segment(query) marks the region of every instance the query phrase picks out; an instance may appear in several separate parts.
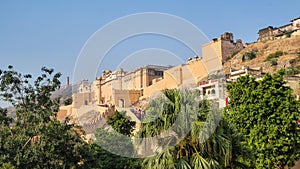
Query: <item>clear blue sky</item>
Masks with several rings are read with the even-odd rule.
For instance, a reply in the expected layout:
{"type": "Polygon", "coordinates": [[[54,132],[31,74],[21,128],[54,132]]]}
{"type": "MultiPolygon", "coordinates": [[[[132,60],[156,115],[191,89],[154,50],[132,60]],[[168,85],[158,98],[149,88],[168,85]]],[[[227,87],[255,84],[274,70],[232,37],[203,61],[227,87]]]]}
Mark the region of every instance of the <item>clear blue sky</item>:
{"type": "MultiPolygon", "coordinates": [[[[172,14],[183,18],[191,22],[204,32],[210,39],[214,38],[227,31],[234,33],[234,39],[240,38],[245,42],[252,42],[256,40],[258,30],[269,25],[278,26],[286,24],[292,19],[300,16],[300,1],[296,0],[278,1],[274,0],[228,1],[176,1],[166,0],[162,1],[156,0],[147,1],[135,0],[120,0],[98,1],[94,0],[84,1],[73,0],[65,1],[35,1],[31,0],[25,1],[3,0],[0,3],[0,68],[4,69],[10,64],[22,72],[37,75],[42,66],[52,67],[63,74],[63,83],[66,76],[72,77],[72,75],[76,59],[81,49],[87,40],[93,33],[106,24],[120,17],[131,14],[143,12],[159,12],[172,14]]],[[[115,69],[113,58],[104,68],[108,68],[115,69]]],[[[179,53],[184,61],[189,57],[187,53],[179,53]]],[[[154,43],[148,42],[147,47],[158,47],[154,43]]]]}

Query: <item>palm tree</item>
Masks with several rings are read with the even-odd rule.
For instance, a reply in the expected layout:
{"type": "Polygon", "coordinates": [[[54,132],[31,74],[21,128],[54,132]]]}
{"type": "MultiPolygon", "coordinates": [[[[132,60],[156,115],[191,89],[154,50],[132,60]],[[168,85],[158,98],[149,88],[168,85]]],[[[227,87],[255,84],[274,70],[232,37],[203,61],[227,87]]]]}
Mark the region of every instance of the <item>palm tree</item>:
{"type": "MultiPolygon", "coordinates": [[[[170,135],[171,139],[168,139],[166,150],[146,158],[145,159],[143,164],[145,168],[152,168],[156,169],[165,168],[176,168],[180,169],[201,168],[205,169],[218,168],[245,168],[248,166],[241,162],[248,159],[250,153],[245,148],[241,146],[240,136],[225,120],[220,120],[222,114],[216,109],[212,109],[212,104],[205,100],[197,101],[198,98],[197,91],[186,91],[182,92],[178,90],[164,90],[164,96],[156,98],[150,102],[145,119],[146,123],[142,123],[138,136],[143,138],[155,136],[170,128],[176,134],[170,135]],[[177,144],[173,146],[169,143],[174,143],[174,139],[177,144]]],[[[167,142],[160,142],[162,147],[167,142]]]]}

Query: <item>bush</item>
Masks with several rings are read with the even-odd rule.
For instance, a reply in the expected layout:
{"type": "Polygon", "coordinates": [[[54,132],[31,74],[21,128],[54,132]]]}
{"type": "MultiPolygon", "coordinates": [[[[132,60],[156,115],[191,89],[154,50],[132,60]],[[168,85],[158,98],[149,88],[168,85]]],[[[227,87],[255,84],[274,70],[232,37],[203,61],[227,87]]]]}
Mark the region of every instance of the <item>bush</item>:
{"type": "Polygon", "coordinates": [[[271,65],[274,66],[278,64],[276,59],[274,59],[270,61],[271,65]]]}
{"type": "Polygon", "coordinates": [[[299,73],[300,73],[300,67],[299,66],[297,67],[291,67],[293,66],[286,68],[286,70],[285,74],[288,75],[295,75],[299,73]]]}
{"type": "Polygon", "coordinates": [[[65,100],[64,103],[65,106],[70,105],[72,104],[73,100],[72,98],[69,98],[65,100]]]}
{"type": "Polygon", "coordinates": [[[292,33],[293,32],[287,32],[286,34],[285,32],[285,37],[288,38],[290,38],[292,33]]]}
{"type": "Polygon", "coordinates": [[[245,52],[243,55],[244,60],[246,58],[249,60],[251,60],[255,58],[256,58],[256,56],[257,50],[251,50],[253,51],[245,52]]]}
{"type": "Polygon", "coordinates": [[[269,61],[274,58],[277,58],[285,54],[285,52],[281,51],[277,51],[274,53],[272,53],[268,55],[266,60],[264,61],[269,61]]]}

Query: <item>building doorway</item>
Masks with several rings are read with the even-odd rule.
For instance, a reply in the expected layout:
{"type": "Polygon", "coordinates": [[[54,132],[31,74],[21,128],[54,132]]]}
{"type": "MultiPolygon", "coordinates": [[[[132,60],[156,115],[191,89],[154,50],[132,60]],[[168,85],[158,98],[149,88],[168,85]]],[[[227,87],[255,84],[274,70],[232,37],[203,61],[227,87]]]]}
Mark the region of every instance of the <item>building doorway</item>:
{"type": "Polygon", "coordinates": [[[124,108],[125,107],[125,103],[124,99],[119,99],[119,107],[124,108]]]}

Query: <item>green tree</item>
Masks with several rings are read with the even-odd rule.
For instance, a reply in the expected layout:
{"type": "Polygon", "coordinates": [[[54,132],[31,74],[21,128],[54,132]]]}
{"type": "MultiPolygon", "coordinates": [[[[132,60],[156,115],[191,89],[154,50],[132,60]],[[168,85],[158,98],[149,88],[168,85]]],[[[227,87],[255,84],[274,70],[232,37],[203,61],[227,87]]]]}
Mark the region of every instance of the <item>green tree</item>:
{"type": "Polygon", "coordinates": [[[15,167],[9,163],[3,163],[0,167],[0,169],[15,169],[15,167]]]}
{"type": "Polygon", "coordinates": [[[0,163],[11,168],[23,168],[21,169],[31,168],[86,168],[90,150],[89,145],[83,141],[79,135],[83,131],[78,127],[69,123],[67,118],[63,123],[55,119],[59,108],[59,98],[55,99],[50,99],[51,93],[58,89],[60,85],[59,77],[62,75],[59,73],[54,73],[53,69],[42,68],[42,75],[31,83],[32,75],[23,75],[15,71],[11,65],[8,70],[0,70],[0,95],[1,99],[10,102],[16,110],[17,117],[14,121],[6,116],[6,110],[0,109],[0,163]]]}
{"type": "MultiPolygon", "coordinates": [[[[203,168],[207,169],[214,168],[241,168],[248,167],[241,161],[244,159],[248,159],[249,151],[243,147],[239,141],[241,136],[229,125],[223,120],[219,121],[221,114],[217,109],[213,109],[211,104],[207,100],[200,101],[196,101],[196,109],[193,105],[199,96],[197,91],[188,91],[182,92],[178,90],[165,90],[164,93],[165,97],[159,97],[151,101],[148,108],[145,120],[148,123],[143,123],[139,132],[139,137],[145,138],[150,136],[154,136],[170,128],[175,123],[176,119],[180,119],[180,124],[178,128],[176,127],[172,128],[175,137],[171,136],[173,140],[178,140],[182,136],[183,138],[174,146],[167,146],[167,150],[144,159],[143,168],[171,168],[182,168],[186,169],[193,168],[203,168]],[[196,114],[191,112],[195,111],[197,110],[196,114]],[[179,113],[183,111],[186,113],[179,113]]],[[[165,142],[161,142],[158,146],[163,146],[162,144],[169,144],[165,142]]]]}
{"type": "Polygon", "coordinates": [[[98,128],[95,133],[96,139],[95,144],[93,144],[94,155],[99,160],[96,160],[97,168],[101,168],[106,169],[106,168],[115,169],[122,169],[126,167],[128,169],[136,169],[141,168],[141,160],[136,158],[128,158],[136,153],[131,138],[136,122],[130,120],[130,118],[126,116],[124,112],[115,111],[114,115],[109,117],[107,122],[108,126],[105,128],[98,128]],[[126,157],[120,156],[116,154],[121,152],[126,157]]]}
{"type": "Polygon", "coordinates": [[[0,108],[0,129],[6,127],[8,127],[10,123],[11,123],[13,119],[7,116],[7,109],[4,109],[0,108]]]}
{"type": "Polygon", "coordinates": [[[63,101],[65,102],[63,102],[65,106],[70,105],[71,105],[73,101],[72,97],[70,98],[69,98],[65,100],[63,101]]]}
{"type": "Polygon", "coordinates": [[[126,116],[125,113],[126,112],[120,112],[116,110],[114,114],[114,115],[109,117],[107,123],[109,125],[116,131],[124,135],[129,136],[130,136],[133,131],[136,124],[136,122],[134,121],[130,121],[130,117],[126,116]]]}
{"type": "Polygon", "coordinates": [[[285,71],[280,69],[278,72],[272,75],[268,74],[265,75],[262,80],[257,80],[253,77],[245,76],[239,78],[236,82],[230,83],[227,87],[230,97],[230,105],[225,112],[226,119],[236,126],[239,131],[244,137],[245,145],[253,151],[256,159],[256,168],[284,168],[284,166],[293,166],[294,162],[299,158],[299,134],[297,131],[297,120],[299,117],[299,105],[292,93],[291,88],[285,85],[286,83],[283,78],[285,71]]]}

